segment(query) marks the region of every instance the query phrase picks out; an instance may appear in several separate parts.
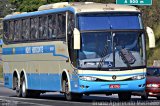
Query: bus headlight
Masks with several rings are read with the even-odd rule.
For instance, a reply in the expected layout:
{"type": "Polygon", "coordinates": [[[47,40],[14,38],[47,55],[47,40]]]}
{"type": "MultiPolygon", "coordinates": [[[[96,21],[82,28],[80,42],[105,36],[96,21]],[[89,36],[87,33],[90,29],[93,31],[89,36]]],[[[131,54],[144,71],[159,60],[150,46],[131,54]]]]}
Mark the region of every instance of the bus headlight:
{"type": "Polygon", "coordinates": [[[91,81],[95,81],[97,78],[89,76],[80,76],[80,78],[79,76],[80,80],[91,81]]]}
{"type": "Polygon", "coordinates": [[[132,79],[134,80],[138,80],[143,79],[147,76],[143,75],[136,75],[138,76],[133,76],[132,79]]]}

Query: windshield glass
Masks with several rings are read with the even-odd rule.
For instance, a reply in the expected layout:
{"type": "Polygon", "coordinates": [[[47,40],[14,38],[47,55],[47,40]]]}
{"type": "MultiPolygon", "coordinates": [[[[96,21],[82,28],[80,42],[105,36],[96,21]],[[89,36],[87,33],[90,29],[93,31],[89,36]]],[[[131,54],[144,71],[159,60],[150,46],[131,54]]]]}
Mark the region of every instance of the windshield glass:
{"type": "Polygon", "coordinates": [[[81,68],[96,68],[100,69],[105,68],[121,68],[123,67],[129,69],[133,67],[144,66],[146,65],[145,52],[145,40],[144,35],[140,21],[140,15],[137,13],[101,13],[99,14],[79,14],[78,17],[78,27],[80,31],[81,35],[81,48],[78,52],[78,66],[81,68]]]}
{"type": "Polygon", "coordinates": [[[160,69],[158,68],[147,68],[147,75],[150,76],[160,76],[160,69]]]}
{"type": "Polygon", "coordinates": [[[129,31],[131,32],[127,31],[129,32],[115,32],[114,35],[115,35],[114,37],[114,41],[115,57],[115,67],[124,67],[129,66],[127,67],[136,66],[144,66],[145,64],[145,58],[143,52],[144,52],[143,48],[145,48],[141,45],[143,45],[143,36],[142,32],[135,32],[129,31]]]}
{"type": "Polygon", "coordinates": [[[103,13],[105,14],[87,14],[79,15],[79,28],[81,31],[86,30],[98,30],[115,29],[140,29],[139,19],[139,15],[136,13],[135,15],[134,13],[130,14],[124,14],[126,13],[120,14],[115,14],[117,13],[111,14],[107,14],[103,13]]]}
{"type": "Polygon", "coordinates": [[[107,67],[112,67],[113,65],[113,57],[112,44],[112,40],[111,33],[107,32],[92,32],[94,33],[90,32],[92,33],[85,33],[81,34],[82,42],[81,51],[80,49],[79,54],[80,66],[83,67],[98,67],[99,62],[101,58],[106,56],[106,58],[104,66],[107,67]]]}

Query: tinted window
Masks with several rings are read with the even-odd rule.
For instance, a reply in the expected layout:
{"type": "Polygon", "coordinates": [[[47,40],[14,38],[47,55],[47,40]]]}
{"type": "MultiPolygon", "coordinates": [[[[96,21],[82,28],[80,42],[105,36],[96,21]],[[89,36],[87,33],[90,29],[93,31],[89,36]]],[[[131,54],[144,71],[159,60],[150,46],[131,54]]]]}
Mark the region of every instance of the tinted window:
{"type": "Polygon", "coordinates": [[[25,40],[29,40],[30,38],[30,19],[24,19],[22,22],[22,39],[25,40]]]}
{"type": "Polygon", "coordinates": [[[64,40],[66,33],[66,13],[61,13],[55,14],[57,13],[51,13],[53,14],[46,15],[42,15],[34,17],[25,17],[22,19],[10,20],[5,22],[5,28],[7,29],[4,29],[5,34],[4,37],[6,40],[6,42],[10,42],[14,43],[14,41],[26,42],[35,41],[50,40],[52,39],[59,40],[57,39],[64,40]]]}
{"type": "Polygon", "coordinates": [[[38,28],[39,22],[38,24],[39,18],[38,17],[36,18],[31,18],[31,39],[38,39],[38,28]]]}
{"type": "Polygon", "coordinates": [[[52,38],[56,38],[57,34],[56,25],[56,21],[57,17],[56,19],[56,14],[52,14],[54,15],[49,15],[48,18],[49,23],[48,27],[49,31],[49,36],[47,37],[52,38]]]}
{"type": "Polygon", "coordinates": [[[15,30],[14,37],[14,41],[20,41],[21,39],[21,35],[22,29],[21,25],[22,27],[22,21],[20,20],[16,21],[15,22],[15,30]]]}
{"type": "Polygon", "coordinates": [[[14,37],[14,29],[15,31],[14,26],[14,21],[10,21],[10,26],[9,24],[10,28],[9,26],[10,33],[9,31],[9,37],[8,37],[10,42],[11,41],[12,41],[14,37]]]}
{"type": "Polygon", "coordinates": [[[8,41],[9,37],[9,30],[10,26],[8,21],[7,21],[5,22],[4,23],[4,38],[3,36],[4,40],[4,41],[8,41]]]}
{"type": "Polygon", "coordinates": [[[98,30],[115,29],[140,29],[139,18],[137,14],[89,14],[85,15],[80,15],[79,18],[79,26],[80,30],[98,30]]]}
{"type": "Polygon", "coordinates": [[[47,39],[48,37],[48,22],[47,18],[48,20],[47,16],[43,16],[41,17],[40,18],[39,27],[39,31],[40,39],[47,39]]]}
{"type": "Polygon", "coordinates": [[[65,33],[66,29],[65,26],[66,28],[66,23],[65,25],[66,21],[66,17],[65,14],[58,14],[57,28],[57,37],[65,37],[65,33]]]}
{"type": "Polygon", "coordinates": [[[159,76],[160,74],[160,69],[158,68],[147,68],[147,75],[150,76],[159,76]]]}

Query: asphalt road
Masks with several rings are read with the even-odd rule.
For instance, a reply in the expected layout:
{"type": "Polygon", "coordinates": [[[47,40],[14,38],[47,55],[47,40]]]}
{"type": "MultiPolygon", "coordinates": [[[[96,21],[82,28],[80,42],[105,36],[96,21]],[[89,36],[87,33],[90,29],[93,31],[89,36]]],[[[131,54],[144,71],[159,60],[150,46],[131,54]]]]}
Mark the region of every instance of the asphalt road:
{"type": "Polygon", "coordinates": [[[119,102],[118,97],[117,95],[108,96],[104,95],[95,95],[85,96],[79,101],[66,101],[63,95],[58,93],[49,93],[43,94],[38,98],[20,98],[16,97],[16,96],[15,92],[7,88],[4,88],[2,83],[0,83],[0,106],[105,106],[131,106],[135,105],[144,106],[150,105],[155,106],[157,105],[158,106],[160,105],[160,101],[153,97],[150,97],[149,100],[143,101],[145,100],[140,100],[142,99],[138,96],[132,96],[132,97],[131,101],[127,102],[119,102]]]}

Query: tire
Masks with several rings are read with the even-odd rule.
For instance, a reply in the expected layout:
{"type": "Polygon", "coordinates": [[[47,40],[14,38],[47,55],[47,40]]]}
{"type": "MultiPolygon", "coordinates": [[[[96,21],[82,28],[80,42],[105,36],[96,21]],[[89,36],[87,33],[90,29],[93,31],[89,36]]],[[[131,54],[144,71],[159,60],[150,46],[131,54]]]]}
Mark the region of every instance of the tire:
{"type": "Polygon", "coordinates": [[[29,97],[29,92],[26,87],[26,82],[24,77],[23,75],[21,82],[22,80],[21,87],[22,97],[25,98],[29,97]]]}
{"type": "Polygon", "coordinates": [[[148,99],[148,95],[145,91],[144,93],[145,94],[141,96],[142,101],[143,100],[147,100],[148,99]]]}
{"type": "Polygon", "coordinates": [[[157,100],[160,100],[160,96],[159,97],[158,95],[157,100]]]}
{"type": "Polygon", "coordinates": [[[74,100],[78,100],[82,98],[83,94],[75,93],[73,93],[69,92],[69,89],[68,80],[63,80],[63,86],[62,84],[63,88],[63,89],[66,100],[70,101],[74,100]]]}
{"type": "Polygon", "coordinates": [[[15,86],[14,89],[15,91],[16,89],[16,96],[18,97],[22,97],[22,91],[21,86],[18,86],[18,79],[19,78],[15,77],[13,78],[14,82],[15,85],[13,86],[15,86]]]}
{"type": "Polygon", "coordinates": [[[118,93],[119,100],[122,101],[129,101],[131,98],[131,92],[124,92],[122,93],[118,93]]]}
{"type": "Polygon", "coordinates": [[[142,100],[147,100],[148,98],[148,96],[146,95],[144,95],[142,96],[141,97],[142,100]]]}

